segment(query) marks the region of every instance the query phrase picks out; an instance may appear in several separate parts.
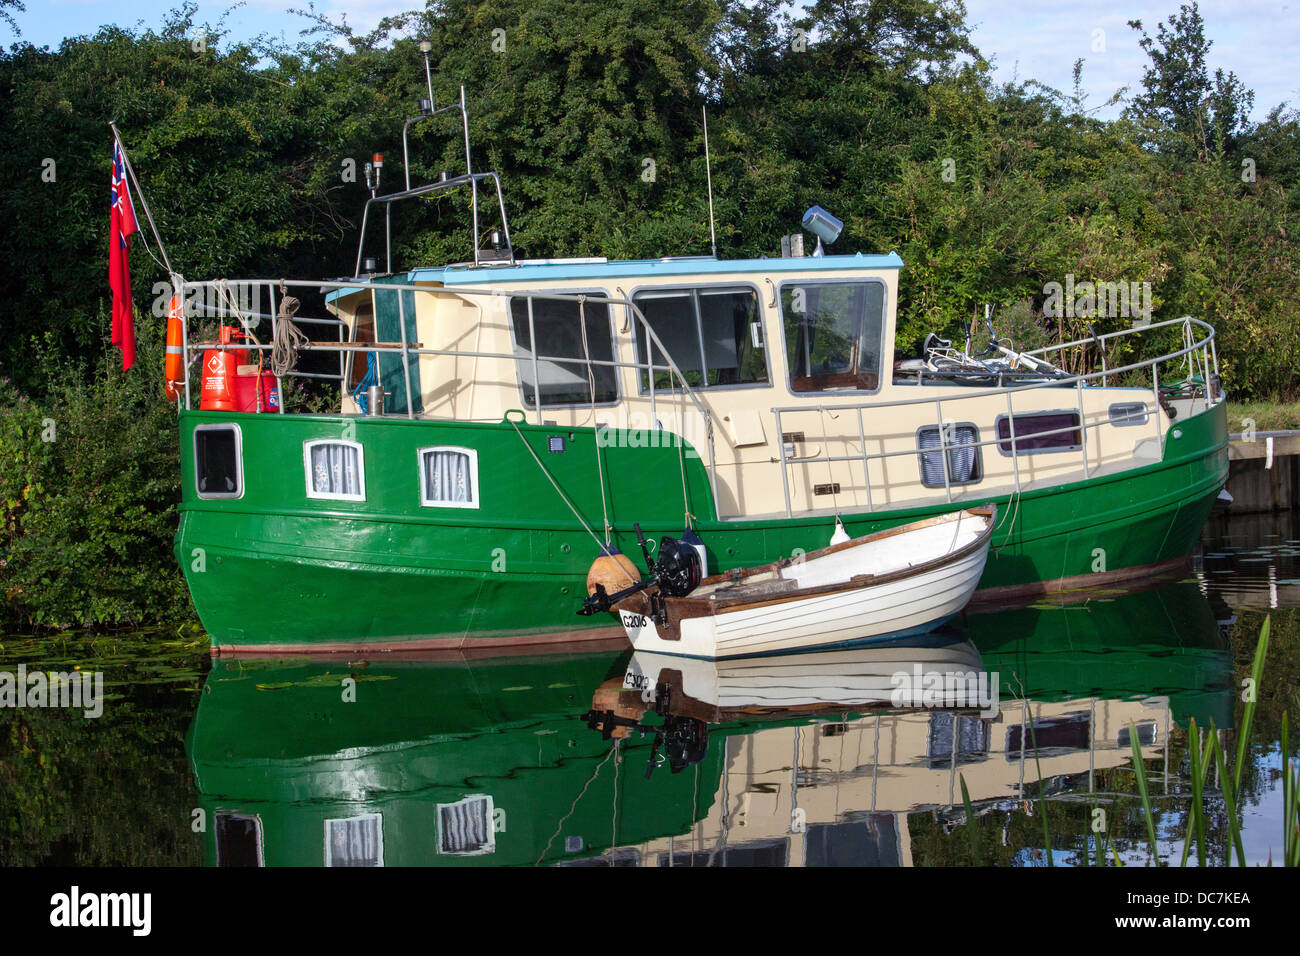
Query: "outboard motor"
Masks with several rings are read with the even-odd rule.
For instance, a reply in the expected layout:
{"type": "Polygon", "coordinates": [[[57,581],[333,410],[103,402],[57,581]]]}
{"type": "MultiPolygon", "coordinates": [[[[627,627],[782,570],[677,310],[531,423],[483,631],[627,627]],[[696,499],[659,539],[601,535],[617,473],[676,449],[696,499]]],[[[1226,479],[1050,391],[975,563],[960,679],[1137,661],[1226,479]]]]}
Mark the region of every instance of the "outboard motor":
{"type": "Polygon", "coordinates": [[[652,558],[648,544],[638,524],[634,526],[646,563],[648,577],[610,595],[603,582],[589,580],[590,592],[578,614],[585,616],[612,609],[618,602],[650,587],[656,587],[659,593],[652,597],[660,609],[663,597],[684,597],[699,586],[703,578],[703,567],[699,551],[690,544],[666,535],[661,538],[657,549],[658,559],[652,558]]]}
{"type": "Polygon", "coordinates": [[[703,578],[702,563],[698,551],[690,544],[666,535],[660,539],[657,560],[653,560],[638,526],[635,527],[642,547],[650,577],[666,597],[683,597],[699,586],[703,578]]]}

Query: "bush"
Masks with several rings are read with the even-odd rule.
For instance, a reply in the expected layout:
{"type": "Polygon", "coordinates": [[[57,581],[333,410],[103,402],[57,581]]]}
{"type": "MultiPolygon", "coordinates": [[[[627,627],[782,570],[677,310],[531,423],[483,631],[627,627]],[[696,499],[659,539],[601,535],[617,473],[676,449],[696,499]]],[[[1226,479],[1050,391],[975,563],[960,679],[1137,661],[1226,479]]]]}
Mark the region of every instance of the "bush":
{"type": "MultiPolygon", "coordinates": [[[[48,395],[38,408],[6,379],[0,385],[0,491],[5,533],[0,561],[1,621],[6,629],[127,626],[194,616],[187,590],[171,552],[179,497],[179,461],[175,411],[162,393],[163,329],[144,317],[137,323],[138,351],[135,368],[123,374],[117,349],[103,351],[92,369],[44,354],[36,359],[48,395]]],[[[107,328],[109,319],[101,314],[99,328],[107,328]]]]}

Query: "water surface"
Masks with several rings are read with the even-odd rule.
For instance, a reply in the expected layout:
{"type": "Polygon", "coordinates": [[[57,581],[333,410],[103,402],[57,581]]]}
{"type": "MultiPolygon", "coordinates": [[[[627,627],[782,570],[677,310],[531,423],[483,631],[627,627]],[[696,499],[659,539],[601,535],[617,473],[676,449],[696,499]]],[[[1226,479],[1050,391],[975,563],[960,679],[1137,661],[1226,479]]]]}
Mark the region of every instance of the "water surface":
{"type": "MultiPolygon", "coordinates": [[[[1106,592],[974,616],[913,645],[718,664],[638,654],[621,647],[569,656],[371,662],[208,661],[203,640],[159,631],[109,638],[3,639],[4,669],[102,670],[108,692],[101,718],[59,708],[0,708],[0,865],[560,865],[1022,866],[1150,863],[1152,852],[1136,790],[1131,740],[1138,739],[1151,790],[1160,860],[1180,863],[1190,802],[1188,726],[1214,727],[1235,754],[1243,687],[1265,615],[1272,614],[1272,638],[1249,744],[1241,810],[1247,863],[1267,863],[1281,854],[1280,726],[1283,709],[1300,715],[1300,518],[1292,515],[1212,519],[1190,576],[1135,593],[1106,592]],[[926,679],[980,673],[996,679],[996,699],[930,700],[930,706],[899,706],[900,674],[926,679]]],[[[1226,818],[1220,796],[1209,795],[1209,863],[1226,860],[1226,818]]]]}

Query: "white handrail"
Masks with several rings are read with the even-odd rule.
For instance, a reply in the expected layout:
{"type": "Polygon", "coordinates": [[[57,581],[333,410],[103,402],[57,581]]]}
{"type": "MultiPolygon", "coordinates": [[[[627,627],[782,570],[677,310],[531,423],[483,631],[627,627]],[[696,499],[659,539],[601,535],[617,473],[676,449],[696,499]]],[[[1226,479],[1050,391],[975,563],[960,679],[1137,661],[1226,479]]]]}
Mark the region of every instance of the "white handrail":
{"type": "MultiPolygon", "coordinates": [[[[527,299],[534,375],[534,400],[540,425],[542,402],[536,369],[538,360],[574,363],[573,356],[540,355],[533,331],[532,313],[534,300],[554,301],[625,307],[646,333],[647,353],[645,362],[592,359],[577,360],[592,365],[645,371],[649,379],[653,416],[655,372],[665,371],[680,384],[680,389],[703,419],[709,458],[707,472],[716,507],[717,495],[716,458],[711,410],[688,383],[679,367],[639,307],[628,298],[587,294],[580,295],[500,290],[490,287],[442,287],[410,282],[374,282],[359,279],[318,281],[256,278],[258,279],[187,281],[183,283],[183,301],[188,299],[187,293],[207,289],[217,289],[227,293],[221,302],[231,301],[230,289],[267,287],[274,302],[274,291],[280,287],[313,289],[319,292],[377,290],[398,292],[400,348],[407,391],[407,418],[414,418],[410,373],[410,357],[448,355],[500,359],[517,362],[517,354],[462,349],[412,348],[406,334],[405,309],[401,293],[408,290],[460,298],[499,295],[527,299]],[[657,365],[652,362],[656,348],[669,364],[657,365]]],[[[186,343],[186,368],[206,349],[266,350],[272,346],[242,342],[224,345],[213,343],[186,343]]],[[[366,343],[302,345],[298,351],[338,351],[366,343]]],[[[260,320],[265,314],[239,308],[236,300],[230,303],[235,318],[260,320]]],[[[344,376],[293,371],[288,374],[297,377],[338,379],[342,387],[344,376]]],[[[333,323],[341,320],[295,316],[295,321],[333,323]]],[[[187,397],[187,408],[194,408],[187,397]]]]}
{"type": "MultiPolygon", "coordinates": [[[[978,442],[963,442],[960,447],[982,448],[987,445],[1004,445],[1010,442],[1013,467],[1013,488],[1017,494],[1022,490],[1012,401],[1015,394],[1039,389],[1073,386],[1077,393],[1079,424],[1046,431],[1034,431],[1029,438],[1072,433],[1079,433],[1085,479],[1091,474],[1088,458],[1088,430],[1113,424],[1110,418],[1089,423],[1085,413],[1083,390],[1087,383],[1150,367],[1153,373],[1153,404],[1143,403],[1145,413],[1155,419],[1159,438],[1158,412],[1160,407],[1159,364],[1201,352],[1201,367],[1208,371],[1212,365],[1217,376],[1217,353],[1215,349],[1215,330],[1207,323],[1185,315],[1181,318],[1108,334],[1112,337],[1181,324],[1184,330],[1184,348],[1117,368],[1105,368],[1101,371],[994,389],[979,389],[959,385],[937,386],[952,394],[880,401],[873,400],[837,405],[816,405],[820,411],[854,411],[860,418],[865,411],[914,405],[935,405],[940,439],[940,448],[926,452],[913,448],[867,455],[864,439],[861,454],[837,456],[825,454],[803,457],[787,457],[783,440],[779,449],[787,518],[794,516],[787,470],[790,465],[817,462],[862,462],[868,512],[874,510],[870,485],[870,462],[879,459],[940,453],[946,497],[952,501],[947,445],[944,434],[943,404],[999,395],[1006,395],[1010,439],[998,437],[978,442]],[[1206,334],[1197,341],[1192,341],[1192,326],[1199,326],[1206,334]]],[[[814,410],[812,406],[780,406],[772,409],[779,431],[783,415],[814,410]]],[[[1064,346],[1093,343],[1090,337],[1064,346]]],[[[1213,398],[1207,381],[1207,401],[1213,398]]]]}

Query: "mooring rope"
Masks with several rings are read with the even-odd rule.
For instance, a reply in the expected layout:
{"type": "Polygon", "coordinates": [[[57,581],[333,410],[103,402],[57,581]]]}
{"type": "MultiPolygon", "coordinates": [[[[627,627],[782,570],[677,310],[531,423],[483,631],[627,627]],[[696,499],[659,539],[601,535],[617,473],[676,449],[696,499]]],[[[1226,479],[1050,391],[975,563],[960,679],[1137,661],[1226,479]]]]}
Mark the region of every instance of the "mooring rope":
{"type": "MultiPolygon", "coordinates": [[[[575,517],[600,549],[601,554],[608,554],[607,545],[602,542],[549,472],[522,434],[516,422],[506,419],[515,430],[525,448],[529,453],[537,465],[575,517]]],[[[637,583],[622,566],[615,562],[621,572],[631,585],[637,583]]]]}
{"type": "Polygon", "coordinates": [[[1008,530],[1001,545],[994,549],[995,556],[1000,555],[1001,550],[1007,545],[1010,540],[1018,514],[1021,492],[1018,485],[1013,492],[1012,499],[1014,506],[1010,520],[1008,524],[1008,530]]]}
{"type": "Polygon", "coordinates": [[[564,824],[574,812],[578,804],[598,775],[605,764],[617,753],[618,742],[616,739],[608,754],[596,767],[591,776],[585,784],[580,792],[574,799],[569,810],[558,822],[556,828],[534,866],[540,866],[555,839],[559,835],[564,824]]]}
{"type": "MultiPolygon", "coordinates": [[[[679,466],[681,477],[685,528],[692,528],[694,516],[690,511],[684,457],[684,439],[683,435],[678,435],[676,443],[678,450],[679,466]]],[[[685,417],[686,413],[685,400],[687,384],[679,373],[678,379],[682,386],[679,392],[679,424],[682,432],[686,432],[686,424],[685,417]]],[[[653,375],[653,367],[648,374],[653,375]]]]}
{"type": "Polygon", "coordinates": [[[591,404],[591,419],[595,441],[595,453],[598,475],[598,486],[600,490],[605,540],[605,549],[608,550],[611,540],[611,528],[606,500],[606,492],[598,424],[596,420],[596,406],[594,373],[592,369],[585,318],[585,303],[586,295],[579,295],[579,321],[590,392],[591,404]]]}

